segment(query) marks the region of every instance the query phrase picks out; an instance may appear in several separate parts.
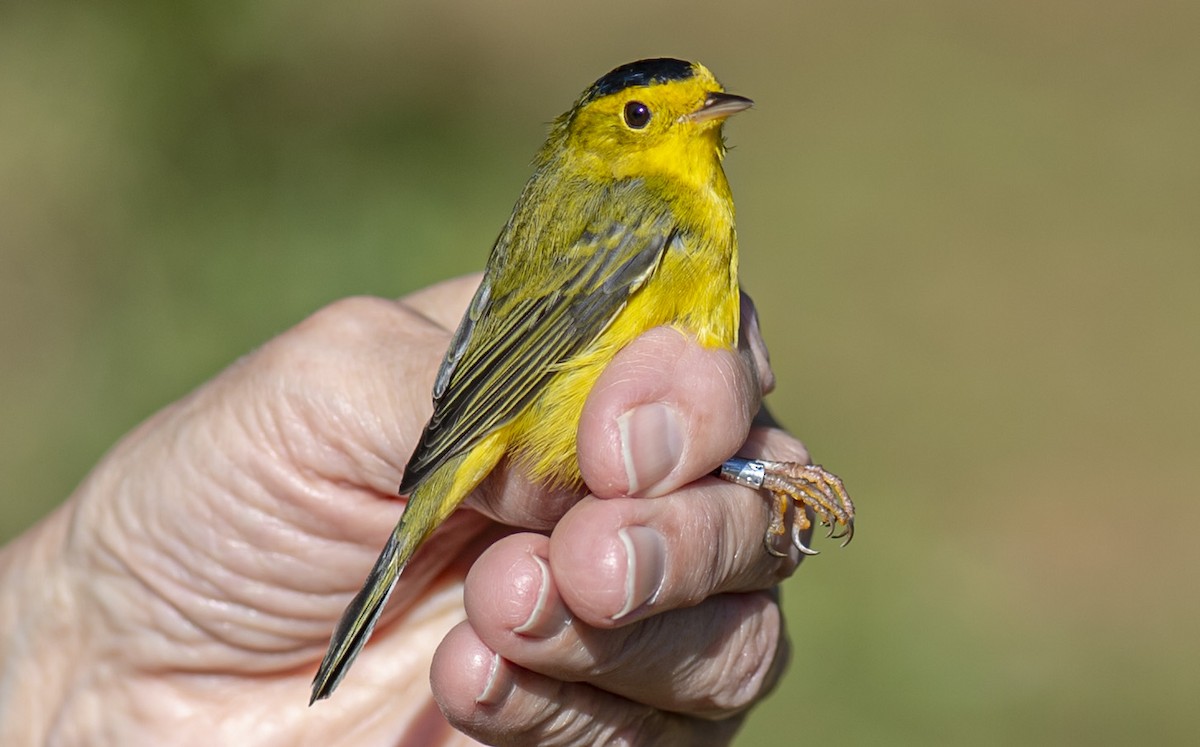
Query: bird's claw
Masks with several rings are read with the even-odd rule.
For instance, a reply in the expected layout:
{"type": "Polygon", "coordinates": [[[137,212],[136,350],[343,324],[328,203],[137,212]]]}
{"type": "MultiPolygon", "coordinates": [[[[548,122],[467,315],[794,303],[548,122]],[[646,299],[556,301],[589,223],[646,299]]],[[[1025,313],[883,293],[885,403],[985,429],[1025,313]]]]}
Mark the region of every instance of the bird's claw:
{"type": "Polygon", "coordinates": [[[776,549],[776,540],[786,533],[790,522],[791,543],[804,555],[819,554],[804,544],[802,534],[813,526],[808,511],[819,518],[821,525],[830,527],[826,537],[837,539],[844,538],[843,547],[853,539],[855,509],[841,479],[818,465],[805,465],[793,462],[781,462],[735,458],[726,462],[718,472],[721,477],[732,482],[754,488],[763,488],[771,492],[768,527],[764,541],[768,553],[777,557],[786,556],[776,549]],[[788,522],[789,509],[796,510],[792,520],[788,522]]]}

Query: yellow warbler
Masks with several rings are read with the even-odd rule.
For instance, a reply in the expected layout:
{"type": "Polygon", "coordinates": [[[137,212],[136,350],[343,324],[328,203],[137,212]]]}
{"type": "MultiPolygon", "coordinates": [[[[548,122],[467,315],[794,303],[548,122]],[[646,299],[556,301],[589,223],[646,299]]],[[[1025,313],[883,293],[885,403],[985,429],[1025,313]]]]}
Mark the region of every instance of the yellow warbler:
{"type": "MultiPolygon", "coordinates": [[[[620,66],[596,81],[554,125],[535,161],[535,168],[491,252],[482,282],[451,343],[433,387],[434,410],[398,489],[409,496],[406,509],[361,590],[346,609],[313,682],[312,703],[331,694],[367,640],[401,572],[419,546],[506,455],[543,483],[581,485],[574,438],[584,401],[603,368],[624,345],[658,325],[672,325],[710,347],[735,347],[739,328],[739,294],[733,200],[721,165],[725,150],[721,127],[726,118],[751,106],[751,100],[725,92],[714,76],[699,63],[664,58],[643,60],[620,66]]],[[[839,480],[819,467],[733,458],[717,472],[728,480],[774,492],[767,548],[777,555],[772,538],[783,534],[792,500],[810,508],[833,531],[837,524],[852,536],[854,509],[839,480]]],[[[800,534],[812,524],[801,509],[792,520],[792,542],[805,553],[800,534]]]]}

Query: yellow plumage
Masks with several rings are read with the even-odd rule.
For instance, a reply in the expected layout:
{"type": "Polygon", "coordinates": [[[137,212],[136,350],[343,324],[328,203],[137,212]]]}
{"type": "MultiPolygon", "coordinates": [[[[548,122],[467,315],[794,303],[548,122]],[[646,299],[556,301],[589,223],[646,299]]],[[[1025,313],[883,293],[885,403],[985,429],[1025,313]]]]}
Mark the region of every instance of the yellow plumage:
{"type": "Polygon", "coordinates": [[[601,78],[555,123],[528,182],[493,250],[480,288],[450,346],[434,388],[435,411],[406,470],[401,492],[410,494],[405,513],[358,596],[349,604],[314,682],[312,700],[326,697],[337,685],[371,631],[400,572],[422,542],[507,454],[543,483],[580,484],[575,439],[582,406],[598,376],[619,349],[650,328],[671,324],[711,347],[733,347],[737,341],[739,305],[733,201],[721,164],[724,153],[721,129],[724,118],[751,105],[748,99],[725,93],[713,75],[700,64],[661,58],[630,63],[601,78]]]}
{"type": "Polygon", "coordinates": [[[597,378],[616,352],[648,329],[663,325],[677,326],[709,347],[736,346],[739,309],[736,276],[736,254],[722,256],[680,257],[668,254],[644,289],[632,296],[625,307],[588,349],[560,366],[559,371],[531,406],[509,428],[513,454],[535,479],[576,485],[580,480],[576,454],[575,433],[583,405],[597,378]]]}

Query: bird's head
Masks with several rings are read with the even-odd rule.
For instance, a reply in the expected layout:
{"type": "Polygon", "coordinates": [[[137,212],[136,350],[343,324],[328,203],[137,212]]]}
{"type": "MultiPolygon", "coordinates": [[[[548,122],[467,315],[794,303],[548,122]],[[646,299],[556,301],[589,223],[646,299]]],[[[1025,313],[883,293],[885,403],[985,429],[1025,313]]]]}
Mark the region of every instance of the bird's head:
{"type": "Polygon", "coordinates": [[[557,120],[550,146],[564,151],[569,160],[618,178],[665,174],[701,180],[718,166],[725,150],[721,130],[724,119],[753,105],[750,99],[725,92],[713,74],[701,64],[669,58],[639,60],[616,68],[598,80],[584,92],[573,108],[557,120]]]}

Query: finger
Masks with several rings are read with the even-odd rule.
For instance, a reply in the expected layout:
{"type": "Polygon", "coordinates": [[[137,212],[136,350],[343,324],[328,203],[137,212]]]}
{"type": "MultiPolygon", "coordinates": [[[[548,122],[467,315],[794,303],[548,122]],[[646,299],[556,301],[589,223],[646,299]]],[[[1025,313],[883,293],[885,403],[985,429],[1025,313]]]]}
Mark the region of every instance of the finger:
{"type": "Polygon", "coordinates": [[[730,350],[705,348],[672,328],[653,328],[618,353],[599,378],[585,404],[578,429],[578,457],[581,472],[590,490],[602,497],[629,495],[650,496],[663,495],[715,469],[743,443],[760,401],[759,380],[746,356],[730,350]]]}
{"type": "MultiPolygon", "coordinates": [[[[654,500],[636,499],[584,500],[565,515],[552,534],[550,556],[560,591],[573,613],[595,627],[615,626],[669,609],[691,606],[714,594],[767,589],[793,573],[802,557],[793,547],[785,558],[766,553],[763,543],[769,521],[768,498],[760,492],[708,477],[654,500]]],[[[783,461],[808,461],[802,444],[779,430],[755,428],[746,446],[755,455],[783,461]]]]}
{"type": "Polygon", "coordinates": [[[435,653],[430,677],[434,696],[450,724],[483,743],[514,745],[580,745],[607,744],[653,745],[662,744],[728,745],[741,720],[737,717],[711,723],[663,711],[619,697],[586,684],[565,682],[541,675],[509,663],[482,642],[467,623],[460,624],[448,634],[435,653]]]}
{"type": "Polygon", "coordinates": [[[503,458],[500,463],[477,487],[468,500],[469,505],[484,515],[504,524],[529,529],[549,531],[567,511],[585,495],[584,489],[532,480],[524,466],[503,458]]]}
{"type": "Polygon", "coordinates": [[[776,382],[770,363],[769,353],[760,331],[759,320],[755,304],[749,295],[742,291],[740,297],[740,320],[739,351],[747,357],[751,369],[758,377],[761,394],[765,395],[774,391],[776,382]]]}
{"type": "Polygon", "coordinates": [[[586,682],[604,690],[657,708],[710,719],[727,717],[751,706],[773,685],[786,658],[781,617],[774,595],[766,592],[716,595],[698,606],[675,610],[617,629],[597,629],[572,616],[560,596],[546,556],[546,539],[535,535],[513,536],[491,547],[476,563],[467,577],[464,599],[470,624],[482,642],[505,659],[533,671],[563,681],[586,682]]]}

